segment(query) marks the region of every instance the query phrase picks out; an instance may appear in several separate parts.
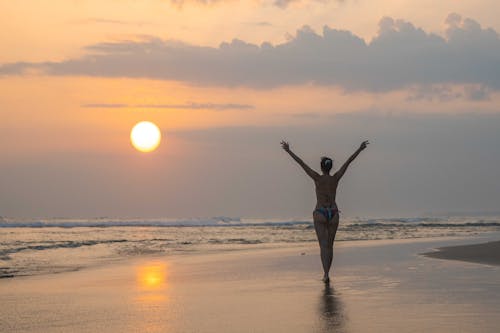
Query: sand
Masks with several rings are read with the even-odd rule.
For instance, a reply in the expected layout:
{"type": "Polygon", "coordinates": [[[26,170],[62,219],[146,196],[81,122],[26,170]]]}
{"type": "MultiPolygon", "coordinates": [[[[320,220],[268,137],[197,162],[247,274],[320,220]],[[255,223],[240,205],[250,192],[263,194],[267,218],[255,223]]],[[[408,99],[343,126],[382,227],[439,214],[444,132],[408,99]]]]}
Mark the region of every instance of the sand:
{"type": "Polygon", "coordinates": [[[429,257],[443,259],[466,261],[492,265],[500,265],[500,241],[495,241],[493,242],[488,242],[484,243],[449,247],[442,247],[437,250],[439,251],[425,253],[423,254],[429,257]]]}
{"type": "Polygon", "coordinates": [[[364,242],[341,242],[335,245],[334,271],[331,285],[325,286],[321,281],[321,266],[315,244],[275,249],[260,249],[209,254],[168,257],[151,257],[73,272],[41,276],[6,279],[0,280],[0,292],[2,303],[0,310],[0,332],[9,332],[458,332],[497,332],[500,321],[498,314],[500,310],[500,267],[434,259],[418,255],[440,246],[463,244],[465,241],[421,240],[420,241],[364,242]]]}

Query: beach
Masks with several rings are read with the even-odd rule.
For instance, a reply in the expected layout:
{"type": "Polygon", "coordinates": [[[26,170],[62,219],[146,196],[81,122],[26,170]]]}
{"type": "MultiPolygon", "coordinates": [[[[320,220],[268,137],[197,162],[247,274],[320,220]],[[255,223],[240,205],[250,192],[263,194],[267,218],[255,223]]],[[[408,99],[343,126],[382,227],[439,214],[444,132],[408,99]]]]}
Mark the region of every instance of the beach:
{"type": "Polygon", "coordinates": [[[500,327],[500,64],[500,1],[336,1],[276,0],[264,1],[172,0],[124,1],[108,0],[2,1],[0,8],[0,154],[0,333],[500,333],[500,327]]]}
{"type": "MultiPolygon", "coordinates": [[[[204,254],[164,255],[151,256],[69,272],[0,280],[0,292],[2,300],[0,331],[5,332],[423,332],[497,332],[499,323],[500,297],[499,266],[451,260],[440,260],[421,255],[445,246],[455,246],[455,254],[462,246],[475,242],[465,238],[427,239],[343,242],[335,244],[334,267],[330,286],[321,282],[321,265],[316,244],[298,244],[282,247],[247,249],[204,254]]],[[[475,238],[476,242],[492,240],[475,238]]]]}

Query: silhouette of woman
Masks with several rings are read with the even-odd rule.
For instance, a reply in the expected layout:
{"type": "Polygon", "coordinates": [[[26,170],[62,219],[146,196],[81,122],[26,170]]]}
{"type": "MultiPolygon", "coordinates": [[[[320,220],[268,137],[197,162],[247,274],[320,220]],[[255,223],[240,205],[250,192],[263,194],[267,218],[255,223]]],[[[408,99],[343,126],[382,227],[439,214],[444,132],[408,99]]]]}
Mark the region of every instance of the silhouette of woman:
{"type": "Polygon", "coordinates": [[[304,170],[314,181],[317,201],[313,216],[314,225],[320,247],[321,259],[324,271],[323,282],[329,283],[329,272],[332,264],[333,256],[333,245],[339,222],[339,211],[336,202],[336,192],[338,184],[351,162],[366,148],[369,142],[364,140],[356,151],[342,166],[334,175],[329,175],[333,165],[333,160],[328,157],[321,157],[321,167],[322,173],[321,175],[312,169],[291,151],[289,143],[285,141],[281,141],[281,146],[304,170]]]}

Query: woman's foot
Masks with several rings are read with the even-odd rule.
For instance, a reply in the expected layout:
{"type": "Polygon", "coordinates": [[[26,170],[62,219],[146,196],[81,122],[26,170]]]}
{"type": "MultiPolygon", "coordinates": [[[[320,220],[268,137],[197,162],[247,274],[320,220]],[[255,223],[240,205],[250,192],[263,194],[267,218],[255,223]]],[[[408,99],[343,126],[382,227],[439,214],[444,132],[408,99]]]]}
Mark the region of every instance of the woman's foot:
{"type": "Polygon", "coordinates": [[[324,275],[323,279],[321,280],[325,283],[329,283],[330,281],[329,276],[328,275],[324,275]]]}

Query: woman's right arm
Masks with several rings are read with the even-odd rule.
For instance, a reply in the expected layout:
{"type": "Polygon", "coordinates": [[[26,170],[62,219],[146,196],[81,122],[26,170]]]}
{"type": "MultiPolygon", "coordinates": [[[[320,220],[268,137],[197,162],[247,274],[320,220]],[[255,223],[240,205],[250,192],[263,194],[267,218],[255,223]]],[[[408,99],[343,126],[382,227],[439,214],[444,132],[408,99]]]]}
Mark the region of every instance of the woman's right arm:
{"type": "Polygon", "coordinates": [[[315,180],[320,177],[319,174],[312,169],[300,158],[294,153],[290,150],[290,148],[289,143],[285,141],[281,141],[281,145],[284,150],[298,163],[311,178],[315,180]]]}

